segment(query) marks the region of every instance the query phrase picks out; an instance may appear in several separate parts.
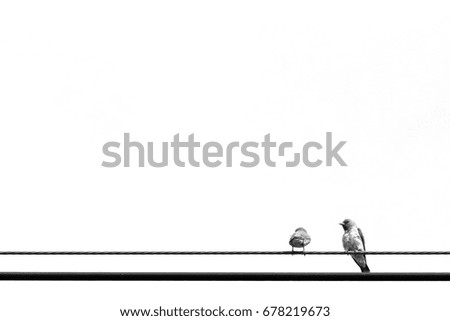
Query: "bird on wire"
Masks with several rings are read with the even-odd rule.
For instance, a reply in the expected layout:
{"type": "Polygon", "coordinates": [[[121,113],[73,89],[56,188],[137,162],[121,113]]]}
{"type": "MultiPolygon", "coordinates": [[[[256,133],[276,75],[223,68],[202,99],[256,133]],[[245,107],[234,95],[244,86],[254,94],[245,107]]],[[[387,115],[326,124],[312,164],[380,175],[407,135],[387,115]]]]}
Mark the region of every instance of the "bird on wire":
{"type": "MultiPolygon", "coordinates": [[[[345,251],[366,251],[365,242],[364,236],[360,228],[358,228],[355,222],[349,219],[345,219],[342,223],[338,223],[344,228],[344,233],[342,238],[343,246],[345,251]]],[[[363,254],[351,254],[353,259],[360,268],[362,273],[366,273],[370,272],[365,255],[363,254]]]]}
{"type": "Polygon", "coordinates": [[[311,238],[305,229],[301,227],[300,227],[295,230],[295,231],[290,238],[289,242],[290,246],[291,244],[292,252],[294,252],[294,248],[303,248],[303,253],[305,250],[305,246],[306,246],[311,242],[311,238]]]}

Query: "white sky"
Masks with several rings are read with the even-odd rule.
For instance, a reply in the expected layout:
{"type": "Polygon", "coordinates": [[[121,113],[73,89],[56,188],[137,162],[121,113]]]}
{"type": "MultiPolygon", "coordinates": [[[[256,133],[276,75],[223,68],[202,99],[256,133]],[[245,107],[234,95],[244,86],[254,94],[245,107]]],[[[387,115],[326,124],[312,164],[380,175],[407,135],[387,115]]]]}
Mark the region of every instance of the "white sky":
{"type": "MultiPolygon", "coordinates": [[[[65,3],[54,2],[1,5],[0,16],[0,132],[2,139],[0,177],[2,225],[0,250],[289,250],[289,235],[299,226],[305,227],[313,239],[307,250],[340,250],[342,231],[338,223],[347,217],[355,220],[365,233],[368,250],[449,250],[450,170],[450,112],[449,108],[450,60],[448,5],[437,2],[379,2],[373,5],[357,1],[317,3],[280,2],[246,2],[212,3],[208,1],[158,3],[85,2],[65,3]],[[333,131],[335,139],[349,141],[341,152],[349,167],[251,168],[101,168],[103,143],[113,140],[120,141],[125,131],[138,141],[169,141],[176,132],[185,137],[193,132],[202,143],[213,140],[222,142],[260,140],[269,132],[275,142],[323,140],[327,131],[333,131]]],[[[2,257],[3,270],[270,271],[359,271],[355,263],[348,257],[296,257],[132,257],[116,258],[2,257]]],[[[445,257],[368,257],[371,271],[449,271],[450,259],[445,257]]]]}
{"type": "MultiPolygon", "coordinates": [[[[450,250],[448,233],[450,206],[450,40],[449,2],[445,1],[142,1],[4,1],[0,3],[0,208],[1,222],[0,251],[17,250],[289,250],[288,238],[299,225],[305,227],[313,239],[307,250],[341,250],[342,228],[337,224],[346,218],[354,219],[365,233],[368,250],[450,250]],[[268,132],[276,142],[291,141],[300,144],[313,140],[322,141],[329,130],[337,140],[348,140],[341,153],[349,167],[246,168],[103,168],[102,145],[109,141],[121,141],[125,131],[138,141],[170,141],[177,132],[184,138],[193,132],[201,142],[261,141],[268,132]]],[[[440,319],[447,314],[449,283],[219,282],[2,282],[0,289],[0,320],[122,320],[118,308],[185,307],[263,308],[272,305],[296,306],[329,305],[333,320],[409,319],[440,319]]],[[[0,271],[305,271],[353,272],[360,271],[351,258],[343,256],[185,257],[0,257],[0,271]]],[[[450,271],[450,257],[369,257],[371,271],[450,271]]]]}

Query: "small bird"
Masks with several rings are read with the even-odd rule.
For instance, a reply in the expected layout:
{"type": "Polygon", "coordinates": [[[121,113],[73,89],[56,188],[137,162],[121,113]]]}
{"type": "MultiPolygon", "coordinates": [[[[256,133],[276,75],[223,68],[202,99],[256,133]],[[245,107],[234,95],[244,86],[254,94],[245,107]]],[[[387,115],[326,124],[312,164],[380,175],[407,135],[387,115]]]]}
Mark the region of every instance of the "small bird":
{"type": "Polygon", "coordinates": [[[306,245],[308,245],[311,241],[311,237],[310,237],[305,229],[301,227],[298,227],[292,235],[289,242],[292,248],[292,252],[294,252],[294,247],[300,248],[301,247],[303,248],[303,252],[306,245]]]}
{"type": "MultiPolygon", "coordinates": [[[[365,241],[364,236],[360,228],[358,228],[355,222],[349,219],[345,219],[342,223],[338,223],[343,226],[344,232],[345,230],[342,240],[345,251],[366,251],[365,245],[365,241]]],[[[367,264],[366,258],[364,254],[353,254],[352,257],[353,259],[360,268],[363,273],[371,272],[367,264]]]]}

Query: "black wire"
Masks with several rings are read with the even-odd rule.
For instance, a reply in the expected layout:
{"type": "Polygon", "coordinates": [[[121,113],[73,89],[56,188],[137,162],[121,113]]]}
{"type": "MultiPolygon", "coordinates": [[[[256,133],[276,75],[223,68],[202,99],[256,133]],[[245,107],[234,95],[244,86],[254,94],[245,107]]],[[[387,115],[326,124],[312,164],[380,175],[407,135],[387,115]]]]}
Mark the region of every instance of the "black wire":
{"type": "Polygon", "coordinates": [[[167,256],[206,255],[349,255],[354,254],[377,255],[450,255],[450,251],[359,251],[355,252],[351,251],[347,252],[343,251],[293,251],[295,252],[289,251],[0,251],[0,255],[5,255],[48,256],[66,256],[71,255],[94,256],[117,256],[121,255],[152,256],[150,255],[160,256],[167,255],[167,256]]]}
{"type": "Polygon", "coordinates": [[[312,272],[300,273],[256,272],[0,272],[0,281],[403,281],[450,281],[450,273],[446,272],[432,273],[414,273],[409,272],[403,273],[359,273],[312,272]]]}

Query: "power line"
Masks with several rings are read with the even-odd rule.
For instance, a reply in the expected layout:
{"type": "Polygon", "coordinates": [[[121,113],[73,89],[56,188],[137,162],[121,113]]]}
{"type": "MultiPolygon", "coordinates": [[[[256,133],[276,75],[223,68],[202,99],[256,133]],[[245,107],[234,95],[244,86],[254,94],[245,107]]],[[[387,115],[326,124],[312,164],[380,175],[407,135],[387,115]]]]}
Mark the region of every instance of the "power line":
{"type": "Polygon", "coordinates": [[[293,273],[261,272],[0,272],[0,281],[4,280],[9,281],[450,281],[450,273],[444,272],[434,273],[418,273],[414,272],[400,273],[327,273],[329,272],[293,273]]]}
{"type": "Polygon", "coordinates": [[[306,255],[349,255],[354,254],[377,255],[450,255],[450,251],[351,251],[347,252],[343,251],[293,251],[295,252],[289,251],[0,251],[0,256],[67,256],[71,255],[86,256],[158,256],[178,256],[197,255],[199,256],[214,255],[218,256],[223,255],[225,256],[230,255],[306,255]]]}

